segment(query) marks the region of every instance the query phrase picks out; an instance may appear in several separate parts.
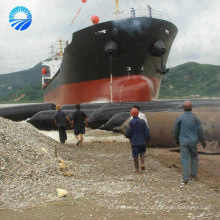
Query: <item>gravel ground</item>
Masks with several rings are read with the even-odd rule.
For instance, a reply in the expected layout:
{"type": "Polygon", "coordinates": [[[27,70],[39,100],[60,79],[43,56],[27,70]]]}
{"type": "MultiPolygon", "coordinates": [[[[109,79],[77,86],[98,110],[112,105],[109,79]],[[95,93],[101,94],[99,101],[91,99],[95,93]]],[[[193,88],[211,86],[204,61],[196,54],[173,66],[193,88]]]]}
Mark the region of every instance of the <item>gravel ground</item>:
{"type": "MultiPolygon", "coordinates": [[[[158,155],[164,156],[163,150],[149,149],[146,158],[146,170],[136,175],[133,171],[133,161],[128,140],[119,134],[114,137],[111,133],[88,130],[83,147],[77,147],[72,134],[68,132],[69,141],[63,145],[52,138],[43,134],[27,123],[18,123],[0,118],[0,202],[0,219],[33,219],[105,219],[189,219],[220,219],[220,192],[213,189],[205,181],[190,181],[188,185],[181,185],[182,175],[173,163],[168,167],[164,157],[161,161],[158,155]],[[59,198],[56,189],[64,189],[68,191],[68,196],[59,198]],[[58,158],[55,158],[54,148],[58,148],[58,158]],[[59,168],[62,164],[66,164],[66,169],[59,168]]],[[[203,172],[200,171],[200,179],[203,172]]]]}

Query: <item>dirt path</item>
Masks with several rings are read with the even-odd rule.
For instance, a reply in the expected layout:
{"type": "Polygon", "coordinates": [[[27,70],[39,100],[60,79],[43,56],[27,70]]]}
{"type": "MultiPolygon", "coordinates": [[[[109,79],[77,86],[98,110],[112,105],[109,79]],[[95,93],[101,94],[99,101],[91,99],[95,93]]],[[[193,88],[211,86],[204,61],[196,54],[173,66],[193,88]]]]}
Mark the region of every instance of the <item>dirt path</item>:
{"type": "MultiPolygon", "coordinates": [[[[220,173],[219,169],[220,163],[220,155],[205,155],[199,154],[199,166],[198,179],[200,183],[204,183],[212,190],[220,193],[220,173]]],[[[181,168],[180,155],[181,154],[169,151],[173,149],[161,149],[155,148],[157,149],[151,149],[151,156],[157,160],[159,160],[164,166],[169,168],[173,167],[179,173],[181,173],[181,168]]]]}
{"type": "Polygon", "coordinates": [[[66,198],[57,198],[55,202],[35,207],[29,207],[22,209],[8,210],[4,209],[0,210],[0,219],[9,220],[26,220],[45,219],[50,220],[67,219],[150,219],[220,219],[220,201],[219,197],[220,163],[219,156],[200,156],[200,160],[199,181],[190,181],[187,186],[180,184],[182,179],[180,162],[178,153],[172,153],[165,149],[149,149],[146,158],[146,170],[138,174],[134,174],[130,147],[128,142],[111,140],[103,140],[99,141],[86,141],[83,147],[77,147],[71,144],[60,145],[58,151],[59,155],[66,163],[69,171],[73,171],[73,177],[63,177],[63,183],[60,183],[60,187],[68,190],[69,194],[66,198]],[[70,185],[66,184],[66,178],[72,181],[70,185]]]}

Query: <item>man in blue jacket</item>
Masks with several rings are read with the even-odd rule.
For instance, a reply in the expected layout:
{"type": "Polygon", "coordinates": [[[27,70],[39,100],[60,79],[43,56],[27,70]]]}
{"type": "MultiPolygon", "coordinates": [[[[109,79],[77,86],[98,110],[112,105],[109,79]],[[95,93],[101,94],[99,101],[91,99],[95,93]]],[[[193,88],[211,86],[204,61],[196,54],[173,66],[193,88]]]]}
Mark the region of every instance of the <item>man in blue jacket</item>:
{"type": "Polygon", "coordinates": [[[197,143],[200,142],[205,149],[206,145],[204,137],[202,125],[200,120],[196,115],[192,113],[192,103],[189,101],[184,101],[183,104],[184,113],[178,117],[175,123],[175,129],[174,127],[175,135],[175,139],[177,144],[180,144],[180,154],[182,167],[183,177],[183,181],[186,185],[187,184],[189,180],[189,155],[191,159],[191,163],[190,174],[192,179],[195,179],[198,171],[199,162],[198,157],[197,147],[197,143]]]}
{"type": "Polygon", "coordinates": [[[65,112],[62,111],[60,105],[56,105],[57,112],[56,112],[54,121],[56,126],[58,127],[59,133],[60,142],[64,144],[67,139],[66,128],[66,120],[68,120],[71,126],[71,122],[69,118],[65,113],[65,112]]]}
{"type": "Polygon", "coordinates": [[[129,123],[129,128],[126,129],[126,137],[130,139],[130,141],[132,149],[132,154],[134,159],[135,171],[137,174],[139,171],[139,167],[138,156],[140,153],[141,166],[141,170],[145,170],[144,159],[146,150],[146,146],[150,140],[150,135],[149,130],[144,120],[139,118],[138,116],[139,112],[137,108],[132,108],[130,112],[130,115],[134,117],[133,118],[129,123]]]}

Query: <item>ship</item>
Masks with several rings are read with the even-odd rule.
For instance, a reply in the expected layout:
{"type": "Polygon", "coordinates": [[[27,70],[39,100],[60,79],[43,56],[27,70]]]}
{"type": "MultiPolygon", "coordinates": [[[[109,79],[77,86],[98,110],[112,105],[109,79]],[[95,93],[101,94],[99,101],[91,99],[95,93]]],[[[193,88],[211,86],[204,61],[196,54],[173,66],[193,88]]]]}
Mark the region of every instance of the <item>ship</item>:
{"type": "Polygon", "coordinates": [[[138,9],[132,8],[122,11],[119,10],[119,2],[116,0],[115,19],[104,21],[97,15],[93,15],[91,19],[91,25],[73,32],[71,42],[65,47],[64,51],[50,57],[50,59],[43,62],[42,77],[42,83],[44,102],[49,102],[62,105],[101,102],[140,102],[153,101],[158,99],[162,77],[165,74],[170,70],[166,66],[171,47],[178,31],[177,27],[170,21],[169,16],[159,16],[163,13],[156,13],[149,5],[144,9],[138,9]]]}

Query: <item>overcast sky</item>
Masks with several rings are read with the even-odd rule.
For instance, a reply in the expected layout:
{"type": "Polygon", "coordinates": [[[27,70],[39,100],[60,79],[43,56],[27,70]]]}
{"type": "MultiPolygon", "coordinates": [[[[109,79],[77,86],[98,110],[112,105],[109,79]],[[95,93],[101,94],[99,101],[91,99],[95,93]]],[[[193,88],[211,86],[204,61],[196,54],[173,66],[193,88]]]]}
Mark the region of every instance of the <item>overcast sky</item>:
{"type": "MultiPolygon", "coordinates": [[[[113,10],[114,5],[114,0],[87,0],[86,4],[79,0],[7,0],[9,1],[0,0],[0,74],[5,73],[9,73],[31,68],[38,63],[49,57],[49,46],[54,44],[60,37],[65,40],[71,40],[71,32],[91,23],[90,17],[95,14],[99,16],[101,21],[104,13],[113,10]],[[29,9],[32,15],[32,22],[29,28],[23,31],[16,31],[10,26],[9,19],[9,15],[12,9],[17,6],[23,6],[29,9]],[[81,10],[71,26],[70,25],[80,7],[81,10]],[[102,3],[101,7],[97,8],[100,3],[102,3]]],[[[172,23],[176,25],[178,29],[178,33],[171,50],[168,61],[168,66],[173,67],[190,61],[209,64],[220,65],[220,44],[219,40],[220,32],[220,15],[220,0],[125,0],[119,0],[120,9],[128,9],[133,6],[133,3],[147,7],[148,4],[155,10],[168,13],[172,23]]]]}

